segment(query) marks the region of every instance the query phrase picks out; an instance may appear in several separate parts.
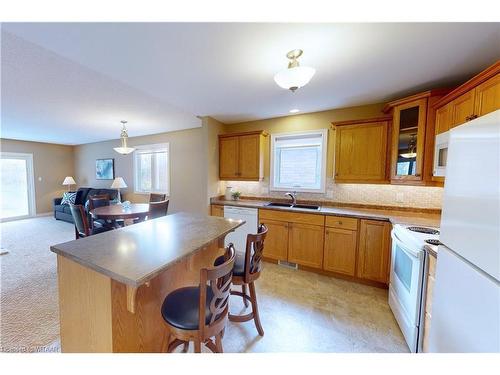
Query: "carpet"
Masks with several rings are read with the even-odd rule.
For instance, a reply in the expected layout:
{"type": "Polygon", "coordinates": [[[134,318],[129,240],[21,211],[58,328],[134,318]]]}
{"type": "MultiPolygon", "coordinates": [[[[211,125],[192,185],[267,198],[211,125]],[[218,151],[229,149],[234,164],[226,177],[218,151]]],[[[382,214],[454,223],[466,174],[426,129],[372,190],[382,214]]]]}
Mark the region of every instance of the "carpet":
{"type": "Polygon", "coordinates": [[[74,240],[74,228],[72,224],[56,220],[52,217],[41,217],[31,219],[0,223],[1,241],[1,247],[9,253],[0,256],[0,292],[1,296],[0,311],[0,352],[47,352],[59,350],[59,323],[56,255],[50,251],[49,247],[54,244],[74,240]]]}

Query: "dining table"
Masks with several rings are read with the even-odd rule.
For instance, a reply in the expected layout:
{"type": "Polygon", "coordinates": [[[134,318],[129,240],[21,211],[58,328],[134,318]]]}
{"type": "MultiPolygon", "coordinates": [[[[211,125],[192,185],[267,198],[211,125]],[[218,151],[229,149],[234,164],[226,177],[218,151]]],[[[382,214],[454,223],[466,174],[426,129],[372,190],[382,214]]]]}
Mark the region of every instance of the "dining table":
{"type": "Polygon", "coordinates": [[[148,215],[149,211],[149,204],[145,203],[131,203],[129,204],[118,204],[98,207],[90,211],[94,220],[98,219],[115,221],[118,220],[124,220],[137,219],[142,220],[148,215]]]}

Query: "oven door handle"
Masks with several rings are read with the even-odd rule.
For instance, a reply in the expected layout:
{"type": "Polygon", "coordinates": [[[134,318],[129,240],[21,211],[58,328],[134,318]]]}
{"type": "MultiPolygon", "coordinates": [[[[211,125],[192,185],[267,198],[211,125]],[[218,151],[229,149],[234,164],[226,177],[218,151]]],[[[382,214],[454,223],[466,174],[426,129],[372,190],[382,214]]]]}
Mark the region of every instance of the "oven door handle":
{"type": "Polygon", "coordinates": [[[399,244],[399,247],[408,255],[414,258],[421,259],[422,257],[423,252],[422,251],[418,251],[418,252],[413,251],[404,245],[404,244],[399,238],[393,230],[391,233],[391,235],[392,239],[399,244]]]}

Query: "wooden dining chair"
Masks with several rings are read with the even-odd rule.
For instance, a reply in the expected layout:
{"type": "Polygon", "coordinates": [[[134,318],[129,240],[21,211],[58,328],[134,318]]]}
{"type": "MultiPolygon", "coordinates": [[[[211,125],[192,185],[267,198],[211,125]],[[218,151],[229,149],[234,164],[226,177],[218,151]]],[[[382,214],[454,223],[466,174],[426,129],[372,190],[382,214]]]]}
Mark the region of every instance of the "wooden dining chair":
{"type": "Polygon", "coordinates": [[[165,299],[161,308],[161,313],[166,325],[165,334],[163,338],[162,347],[162,352],[170,352],[183,344],[186,352],[190,341],[194,342],[195,353],[201,353],[202,343],[214,353],[223,353],[222,337],[228,318],[228,303],[232,280],[232,274],[235,258],[235,252],[233,244],[229,244],[223,256],[223,263],[215,267],[200,269],[200,282],[198,286],[185,287],[172,291],[165,299]]]}
{"type": "Polygon", "coordinates": [[[98,226],[109,227],[115,226],[110,222],[105,220],[99,219],[94,219],[91,213],[95,208],[102,207],[110,205],[110,196],[107,194],[103,194],[99,195],[94,195],[89,197],[88,202],[89,216],[91,228],[98,226]]]}
{"type": "Polygon", "coordinates": [[[150,202],[149,205],[149,212],[147,216],[148,220],[157,218],[162,217],[167,215],[169,203],[169,200],[163,200],[165,201],[155,202],[150,202]]]}
{"type": "Polygon", "coordinates": [[[166,194],[152,193],[150,193],[149,202],[158,202],[165,201],[166,199],[166,194]]]}
{"type": "Polygon", "coordinates": [[[91,227],[88,220],[88,217],[83,206],[70,204],[70,208],[72,216],[74,221],[75,227],[75,239],[86,237],[100,233],[101,233],[114,229],[111,227],[91,227]]]}
{"type": "MultiPolygon", "coordinates": [[[[261,324],[258,308],[257,299],[255,288],[255,282],[260,276],[262,268],[262,261],[264,246],[264,242],[269,229],[262,223],[258,229],[258,234],[247,234],[246,249],[244,254],[237,252],[234,265],[233,276],[233,285],[241,285],[242,292],[231,290],[230,294],[242,297],[245,307],[248,307],[248,302],[250,302],[252,307],[252,311],[245,315],[237,315],[229,314],[229,320],[233,322],[245,322],[253,319],[257,330],[260,336],[264,336],[264,331],[261,324]],[[247,287],[249,291],[247,295],[247,287]]],[[[215,263],[217,265],[223,261],[220,256],[215,263]]]]}

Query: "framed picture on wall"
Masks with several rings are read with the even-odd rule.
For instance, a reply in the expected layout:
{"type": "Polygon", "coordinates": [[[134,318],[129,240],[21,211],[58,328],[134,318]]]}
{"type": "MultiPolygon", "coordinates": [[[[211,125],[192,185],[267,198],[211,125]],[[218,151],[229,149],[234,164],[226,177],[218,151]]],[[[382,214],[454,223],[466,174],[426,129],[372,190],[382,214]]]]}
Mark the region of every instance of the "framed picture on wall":
{"type": "Polygon", "coordinates": [[[96,159],[96,179],[99,180],[113,180],[114,178],[114,159],[96,159]]]}

